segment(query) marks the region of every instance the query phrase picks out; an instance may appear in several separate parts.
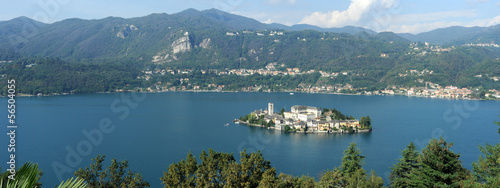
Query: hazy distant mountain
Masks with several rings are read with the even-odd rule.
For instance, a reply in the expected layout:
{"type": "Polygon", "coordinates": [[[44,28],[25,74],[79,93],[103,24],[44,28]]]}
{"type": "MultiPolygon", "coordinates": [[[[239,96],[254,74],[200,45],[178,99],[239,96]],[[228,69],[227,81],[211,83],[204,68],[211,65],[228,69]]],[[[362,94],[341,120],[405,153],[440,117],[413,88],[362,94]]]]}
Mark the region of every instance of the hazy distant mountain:
{"type": "Polygon", "coordinates": [[[270,28],[287,30],[290,31],[312,30],[316,31],[325,32],[343,33],[347,33],[352,35],[356,34],[360,32],[365,32],[371,34],[376,34],[376,32],[369,29],[363,28],[361,27],[347,26],[340,28],[323,28],[316,26],[305,24],[298,24],[290,26],[282,25],[283,24],[271,23],[273,24],[268,24],[270,28]]]}
{"type": "Polygon", "coordinates": [[[403,33],[399,35],[411,41],[418,42],[427,42],[440,45],[445,44],[461,45],[469,43],[473,43],[482,42],[489,43],[491,42],[500,43],[499,37],[500,35],[500,25],[488,27],[466,27],[456,26],[445,28],[436,29],[431,31],[417,34],[416,35],[407,33],[403,33]]]}

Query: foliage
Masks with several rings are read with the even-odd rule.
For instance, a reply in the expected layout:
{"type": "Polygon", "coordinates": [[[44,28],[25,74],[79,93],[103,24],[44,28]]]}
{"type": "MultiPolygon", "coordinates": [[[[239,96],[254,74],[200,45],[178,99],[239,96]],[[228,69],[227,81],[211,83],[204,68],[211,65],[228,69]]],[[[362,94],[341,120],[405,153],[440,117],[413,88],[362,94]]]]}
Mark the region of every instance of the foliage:
{"type": "Polygon", "coordinates": [[[345,174],[351,174],[355,173],[358,169],[362,169],[362,167],[365,156],[360,155],[360,151],[357,148],[355,143],[351,143],[347,150],[346,149],[343,153],[344,155],[342,159],[342,163],[340,171],[345,174]]]}
{"type": "Polygon", "coordinates": [[[92,159],[93,163],[88,167],[84,169],[81,168],[73,174],[77,177],[83,179],[87,182],[89,187],[149,187],[150,184],[142,179],[142,175],[139,173],[134,173],[130,170],[128,170],[128,161],[117,162],[116,159],[112,159],[111,164],[107,169],[103,170],[102,164],[105,159],[105,155],[98,155],[97,157],[92,159]]]}
{"type": "Polygon", "coordinates": [[[411,186],[424,187],[436,187],[449,186],[458,187],[461,181],[465,180],[470,177],[470,172],[462,166],[461,162],[459,159],[460,155],[453,152],[450,149],[453,143],[448,143],[442,138],[438,139],[431,139],[426,147],[422,151],[417,160],[421,166],[417,169],[413,170],[410,176],[411,181],[410,182],[411,186]]]}
{"type": "Polygon", "coordinates": [[[499,126],[498,133],[500,133],[500,122],[495,121],[495,124],[499,126]]]}
{"type": "Polygon", "coordinates": [[[371,118],[368,116],[364,117],[361,117],[360,122],[361,127],[362,125],[362,129],[370,129],[372,128],[371,123],[371,118]]]}
{"type": "MultiPolygon", "coordinates": [[[[140,71],[126,64],[112,63],[100,64],[68,63],[58,59],[50,59],[24,58],[10,63],[4,63],[0,65],[0,74],[5,74],[9,76],[0,78],[0,81],[6,81],[8,79],[16,79],[16,92],[19,93],[35,95],[39,93],[45,94],[62,93],[80,93],[116,91],[118,89],[132,89],[133,87],[141,86],[142,82],[136,78],[140,75],[140,71]]],[[[0,94],[5,95],[7,91],[7,85],[4,85],[0,94]]]]}
{"type": "Polygon", "coordinates": [[[226,186],[233,187],[275,187],[278,183],[278,179],[276,176],[276,170],[272,168],[269,161],[265,160],[260,152],[248,154],[245,150],[240,153],[241,158],[239,163],[236,162],[232,154],[216,152],[209,148],[208,154],[204,150],[200,155],[201,163],[197,163],[195,158],[190,152],[188,155],[186,161],[182,160],[180,162],[171,164],[168,169],[160,179],[165,187],[222,187],[226,186]]]}
{"type": "Polygon", "coordinates": [[[344,151],[344,155],[342,159],[342,163],[340,168],[336,168],[333,170],[326,170],[324,174],[321,177],[318,183],[319,187],[373,187],[375,188],[383,186],[383,179],[375,174],[374,170],[368,175],[364,169],[362,168],[364,156],[360,155],[360,152],[357,148],[355,143],[351,143],[347,150],[344,151]]]}
{"type": "Polygon", "coordinates": [[[484,147],[479,145],[479,149],[482,154],[479,158],[477,162],[472,162],[473,169],[473,173],[478,182],[483,184],[487,187],[500,187],[500,144],[492,145],[487,144],[484,147]]]}
{"type": "Polygon", "coordinates": [[[349,115],[342,114],[341,112],[334,108],[333,109],[323,108],[323,115],[328,112],[331,113],[330,117],[335,120],[354,120],[355,118],[353,116],[349,115]]]}
{"type": "Polygon", "coordinates": [[[84,180],[85,179],[77,178],[71,178],[67,180],[62,182],[56,187],[59,188],[83,188],[87,187],[87,185],[84,180]]]}
{"type": "Polygon", "coordinates": [[[40,170],[38,168],[38,164],[36,163],[28,162],[24,164],[17,170],[13,179],[8,178],[9,175],[11,175],[9,171],[4,172],[1,176],[0,181],[0,187],[4,188],[17,188],[36,187],[40,187],[42,183],[39,183],[39,180],[42,174],[40,170]]]}
{"type": "Polygon", "coordinates": [[[392,167],[391,168],[391,172],[389,178],[391,187],[410,187],[410,175],[412,171],[416,170],[421,167],[418,161],[419,154],[413,142],[410,142],[406,149],[405,149],[401,152],[402,156],[402,158],[398,160],[398,162],[392,167]]]}

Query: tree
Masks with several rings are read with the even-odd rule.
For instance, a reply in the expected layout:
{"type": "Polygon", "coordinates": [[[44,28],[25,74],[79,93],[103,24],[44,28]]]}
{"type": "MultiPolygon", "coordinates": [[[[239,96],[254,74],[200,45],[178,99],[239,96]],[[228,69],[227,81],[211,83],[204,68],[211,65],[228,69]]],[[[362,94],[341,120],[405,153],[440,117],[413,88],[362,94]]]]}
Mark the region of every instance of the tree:
{"type": "Polygon", "coordinates": [[[8,178],[11,172],[7,171],[5,173],[1,174],[0,183],[0,187],[24,188],[27,187],[41,187],[41,182],[40,184],[39,180],[42,174],[38,167],[38,164],[29,162],[28,162],[24,164],[16,171],[15,178],[13,179],[8,178]]]}
{"type": "Polygon", "coordinates": [[[461,181],[466,180],[470,176],[470,172],[462,166],[461,162],[459,159],[460,155],[453,152],[450,149],[454,143],[448,143],[441,137],[439,140],[435,139],[431,139],[428,145],[423,149],[421,154],[419,155],[418,162],[421,166],[417,169],[412,171],[410,178],[411,179],[410,183],[412,187],[440,187],[447,186],[458,187],[461,181]]]}
{"type": "Polygon", "coordinates": [[[286,111],[285,108],[282,108],[280,111],[280,116],[281,114],[283,118],[284,116],[284,112],[286,111]]]}
{"type": "Polygon", "coordinates": [[[200,155],[201,163],[198,163],[193,155],[189,153],[186,159],[179,162],[171,164],[168,169],[160,179],[165,187],[260,187],[276,187],[278,184],[278,179],[276,176],[276,170],[272,168],[269,161],[264,159],[261,152],[247,154],[245,150],[240,153],[240,163],[237,163],[232,154],[219,152],[209,149],[208,153],[204,150],[200,155]]]}
{"type": "Polygon", "coordinates": [[[363,127],[367,128],[371,128],[371,120],[370,116],[366,116],[364,119],[364,121],[362,125],[363,127]]]}
{"type": "Polygon", "coordinates": [[[473,169],[473,173],[475,177],[478,182],[486,185],[486,187],[500,187],[500,144],[492,145],[487,144],[484,146],[478,146],[482,154],[479,158],[477,162],[472,162],[473,169]]]}
{"type": "Polygon", "coordinates": [[[276,187],[279,183],[278,179],[276,176],[276,172],[275,168],[272,168],[268,170],[263,173],[262,178],[259,183],[258,187],[267,188],[276,187]]]}
{"type": "Polygon", "coordinates": [[[88,167],[84,169],[81,168],[74,173],[75,177],[81,178],[87,181],[89,187],[148,187],[150,186],[148,182],[143,180],[141,173],[132,173],[130,169],[127,172],[128,166],[128,161],[124,160],[124,161],[117,163],[116,159],[112,159],[111,165],[107,169],[103,171],[102,163],[105,159],[105,155],[98,155],[97,157],[92,159],[93,163],[88,167]]]}
{"type": "Polygon", "coordinates": [[[298,185],[298,187],[303,188],[314,188],[316,186],[316,182],[314,178],[308,175],[307,176],[303,175],[298,179],[297,183],[298,185]]]}
{"type": "MultiPolygon", "coordinates": [[[[0,187],[14,188],[41,187],[42,184],[39,181],[43,174],[39,168],[38,170],[38,164],[29,162],[27,162],[17,170],[14,180],[8,178],[11,172],[7,171],[0,175],[0,187]]],[[[79,178],[71,178],[67,180],[60,183],[56,188],[84,188],[88,186],[83,179],[79,178]]]]}
{"type": "Polygon", "coordinates": [[[340,169],[338,168],[333,169],[335,170],[326,170],[323,175],[322,175],[318,184],[319,187],[345,187],[346,185],[346,181],[340,169]]]}
{"type": "MultiPolygon", "coordinates": [[[[500,133],[500,122],[495,121],[495,124],[499,126],[498,133],[500,133]]],[[[499,117],[500,117],[500,116],[499,115],[499,117]]]]}
{"type": "Polygon", "coordinates": [[[368,186],[367,187],[375,188],[379,187],[383,187],[384,182],[382,178],[382,177],[377,176],[374,170],[372,170],[369,177],[368,178],[367,182],[368,186]]]}
{"type": "Polygon", "coordinates": [[[406,149],[405,149],[401,152],[402,154],[402,158],[398,160],[398,164],[397,162],[392,168],[391,166],[391,172],[389,178],[391,187],[409,187],[410,175],[412,171],[419,168],[420,166],[418,162],[418,152],[413,142],[410,142],[406,149]]]}
{"type": "Polygon", "coordinates": [[[279,184],[278,187],[281,188],[288,188],[299,187],[299,183],[298,182],[299,178],[295,176],[290,175],[282,173],[280,173],[280,175],[278,177],[279,184]]]}
{"type": "Polygon", "coordinates": [[[194,187],[195,185],[195,173],[197,170],[197,162],[195,158],[192,154],[193,153],[189,152],[186,158],[186,161],[182,160],[178,163],[175,163],[169,166],[168,171],[169,172],[164,172],[164,176],[159,179],[162,180],[164,184],[173,187],[194,187]]]}
{"type": "Polygon", "coordinates": [[[357,148],[355,143],[351,143],[347,150],[346,149],[343,153],[344,155],[342,159],[341,169],[341,173],[350,175],[354,173],[359,169],[362,169],[363,161],[365,157],[365,156],[360,155],[360,151],[357,148]]]}

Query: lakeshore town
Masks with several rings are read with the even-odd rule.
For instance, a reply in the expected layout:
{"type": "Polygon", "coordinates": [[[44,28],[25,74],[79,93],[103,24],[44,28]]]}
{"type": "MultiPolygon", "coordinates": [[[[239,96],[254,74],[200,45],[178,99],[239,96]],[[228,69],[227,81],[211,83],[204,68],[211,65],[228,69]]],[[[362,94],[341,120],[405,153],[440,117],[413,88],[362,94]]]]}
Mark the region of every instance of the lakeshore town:
{"type": "MultiPolygon", "coordinates": [[[[285,92],[319,93],[342,94],[369,95],[406,95],[412,97],[422,97],[452,99],[471,99],[471,95],[475,92],[474,89],[465,88],[459,88],[452,85],[448,86],[444,86],[420,79],[416,79],[420,83],[425,84],[425,87],[417,87],[389,86],[385,89],[372,91],[364,91],[363,88],[355,88],[349,83],[344,84],[326,85],[314,86],[316,85],[300,85],[296,88],[292,90],[286,90],[285,92]]],[[[233,69],[217,70],[213,69],[207,70],[199,70],[202,74],[213,73],[217,75],[227,75],[248,76],[256,74],[263,75],[279,76],[290,75],[296,75],[320,73],[322,78],[333,78],[339,76],[360,76],[351,71],[329,72],[312,70],[302,71],[298,68],[287,68],[284,70],[276,70],[277,67],[282,66],[275,62],[268,64],[265,68],[256,70],[250,69],[233,69]]],[[[187,83],[181,86],[172,86],[167,84],[157,83],[152,87],[141,90],[147,92],[178,91],[217,91],[215,92],[225,91],[226,85],[209,84],[205,86],[200,86],[195,83],[191,83],[189,78],[181,78],[180,83],[187,83]]],[[[170,74],[174,75],[179,74],[183,75],[191,74],[194,70],[187,69],[183,70],[159,69],[143,71],[144,76],[139,77],[140,79],[149,80],[156,75],[161,75],[170,74]]],[[[434,73],[425,69],[421,71],[415,70],[409,70],[404,73],[400,73],[398,77],[417,76],[422,76],[434,73]]],[[[257,85],[241,88],[236,91],[249,92],[255,92],[259,91],[268,92],[273,92],[269,89],[264,89],[266,86],[257,85]]],[[[492,89],[484,94],[484,98],[496,100],[500,99],[500,90],[492,89]]],[[[500,77],[493,77],[485,75],[477,75],[474,77],[487,77],[496,82],[500,80],[500,77]]]]}
{"type": "Polygon", "coordinates": [[[322,109],[315,107],[298,105],[292,106],[290,111],[285,111],[284,108],[278,113],[274,113],[274,103],[270,102],[266,110],[256,110],[247,115],[234,120],[234,123],[260,127],[281,131],[304,133],[342,133],[365,132],[370,132],[372,129],[370,116],[362,117],[360,121],[351,116],[347,116],[334,109],[322,109]]]}

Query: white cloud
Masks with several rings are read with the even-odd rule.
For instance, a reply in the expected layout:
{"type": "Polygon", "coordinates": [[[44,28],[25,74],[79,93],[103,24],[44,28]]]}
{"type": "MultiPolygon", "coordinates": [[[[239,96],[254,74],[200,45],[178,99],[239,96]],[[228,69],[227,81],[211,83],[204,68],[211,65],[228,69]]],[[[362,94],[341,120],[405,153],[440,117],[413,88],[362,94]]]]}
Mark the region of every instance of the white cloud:
{"type": "Polygon", "coordinates": [[[491,26],[500,24],[500,15],[498,16],[497,16],[489,21],[487,24],[487,26],[491,26]]]}
{"type": "Polygon", "coordinates": [[[380,12],[386,12],[390,9],[396,6],[396,0],[351,0],[351,3],[347,9],[342,11],[335,10],[328,12],[315,12],[308,16],[304,17],[300,23],[307,24],[316,25],[322,27],[340,27],[348,25],[362,26],[374,21],[378,17],[374,15],[380,14],[380,12]]]}
{"type": "Polygon", "coordinates": [[[269,0],[268,3],[274,5],[286,3],[285,4],[295,5],[295,4],[297,0],[269,0]]]}
{"type": "Polygon", "coordinates": [[[393,15],[393,19],[392,22],[395,23],[406,23],[425,22],[434,21],[452,18],[466,17],[473,18],[477,16],[476,12],[478,12],[475,10],[460,10],[456,11],[452,11],[436,12],[420,14],[415,14],[397,15],[393,15]]]}
{"type": "Polygon", "coordinates": [[[491,1],[489,0],[468,0],[465,2],[474,4],[477,3],[485,3],[491,1]]]}
{"type": "Polygon", "coordinates": [[[244,12],[236,11],[232,11],[231,13],[255,19],[263,23],[278,23],[290,26],[297,23],[303,16],[307,14],[305,11],[290,11],[268,12],[260,12],[252,11],[244,12]]]}

